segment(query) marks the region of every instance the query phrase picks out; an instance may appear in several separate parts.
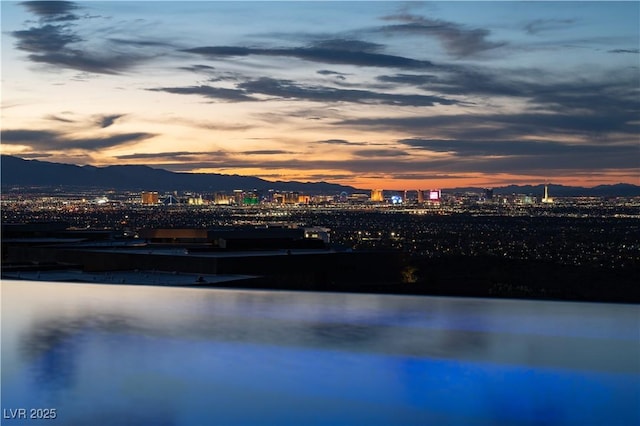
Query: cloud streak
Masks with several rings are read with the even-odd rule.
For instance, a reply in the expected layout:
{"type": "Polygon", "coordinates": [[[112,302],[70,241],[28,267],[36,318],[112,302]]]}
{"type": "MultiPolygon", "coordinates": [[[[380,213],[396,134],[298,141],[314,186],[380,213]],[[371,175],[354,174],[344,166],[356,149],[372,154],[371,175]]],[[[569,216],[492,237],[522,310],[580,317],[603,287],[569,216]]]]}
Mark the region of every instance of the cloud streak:
{"type": "Polygon", "coordinates": [[[567,144],[555,141],[533,141],[529,140],[511,141],[494,141],[478,140],[480,141],[428,139],[411,138],[399,140],[401,144],[411,147],[429,151],[453,153],[457,156],[465,157],[472,156],[535,156],[572,155],[581,154],[598,156],[611,154],[616,155],[630,155],[637,151],[636,147],[628,145],[600,145],[580,143],[567,144]]]}
{"type": "Polygon", "coordinates": [[[527,23],[524,27],[525,31],[529,34],[535,35],[544,32],[557,30],[564,29],[575,23],[575,19],[537,19],[527,23]]]}
{"type": "Polygon", "coordinates": [[[233,102],[237,102],[256,101],[257,99],[247,95],[245,90],[232,89],[215,87],[203,85],[198,86],[152,88],[147,90],[165,92],[174,94],[191,95],[198,95],[212,99],[233,102]]]}
{"type": "Polygon", "coordinates": [[[334,123],[340,126],[422,133],[438,133],[449,138],[458,139],[507,139],[536,136],[547,137],[551,135],[562,136],[576,136],[589,137],[614,132],[626,133],[630,137],[637,134],[640,130],[640,122],[629,122],[629,117],[609,116],[602,117],[590,115],[578,114],[521,113],[519,114],[487,114],[465,115],[415,116],[387,118],[351,118],[334,123]]]}
{"type": "Polygon", "coordinates": [[[109,115],[103,116],[98,119],[98,125],[102,128],[106,128],[112,126],[115,122],[118,119],[124,116],[124,114],[117,114],[113,115],[109,115]]]}
{"type": "Polygon", "coordinates": [[[325,64],[337,64],[367,67],[397,68],[408,69],[427,69],[435,66],[429,61],[412,59],[410,58],[362,50],[355,50],[355,45],[362,48],[362,44],[357,44],[352,40],[343,40],[342,46],[337,40],[332,40],[331,43],[314,45],[309,47],[283,48],[257,48],[237,46],[205,46],[185,49],[184,52],[198,54],[213,60],[222,60],[233,57],[262,56],[290,58],[294,58],[312,62],[317,62],[325,64]]]}
{"type": "Polygon", "coordinates": [[[257,101],[265,100],[262,96],[269,96],[266,100],[283,99],[292,99],[305,101],[329,103],[344,102],[350,103],[388,105],[396,106],[430,107],[436,105],[455,105],[457,101],[439,96],[398,94],[351,89],[343,89],[326,86],[300,84],[291,80],[277,79],[266,77],[249,80],[237,84],[235,89],[215,87],[203,85],[197,86],[152,88],[148,90],[187,95],[198,95],[213,99],[232,102],[257,101]]]}
{"type": "Polygon", "coordinates": [[[415,95],[395,94],[376,92],[366,90],[342,89],[324,86],[298,84],[290,80],[282,80],[264,77],[239,84],[238,87],[249,93],[266,95],[289,99],[298,99],[319,102],[334,102],[371,103],[398,106],[433,106],[437,104],[444,105],[451,105],[458,102],[440,96],[415,95]]]}
{"type": "Polygon", "coordinates": [[[120,160],[127,160],[168,159],[176,160],[177,159],[190,162],[197,161],[197,159],[204,155],[226,156],[226,153],[220,151],[216,152],[200,152],[178,151],[171,152],[143,153],[138,153],[122,155],[114,157],[120,160]]]}
{"type": "Polygon", "coordinates": [[[91,138],[72,138],[67,135],[53,131],[39,130],[13,129],[15,130],[2,130],[1,136],[3,144],[14,145],[24,145],[28,146],[32,149],[47,151],[53,151],[75,149],[93,151],[132,144],[138,142],[154,137],[154,134],[141,132],[118,134],[108,136],[91,138]]]}
{"type": "Polygon", "coordinates": [[[241,154],[246,155],[283,155],[296,154],[295,152],[282,150],[252,150],[248,151],[242,151],[241,154]]]}

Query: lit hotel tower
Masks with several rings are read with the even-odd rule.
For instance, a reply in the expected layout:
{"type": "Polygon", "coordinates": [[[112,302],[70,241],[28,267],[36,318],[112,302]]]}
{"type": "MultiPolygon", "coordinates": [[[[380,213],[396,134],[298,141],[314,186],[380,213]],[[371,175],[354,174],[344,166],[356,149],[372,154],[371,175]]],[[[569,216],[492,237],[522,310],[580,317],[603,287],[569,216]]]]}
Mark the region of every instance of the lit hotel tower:
{"type": "Polygon", "coordinates": [[[548,194],[548,185],[545,185],[544,188],[544,196],[541,201],[546,204],[549,203],[553,203],[553,198],[550,198],[548,194]]]}
{"type": "Polygon", "coordinates": [[[373,202],[380,202],[384,201],[383,194],[383,190],[381,189],[373,189],[371,192],[371,196],[370,200],[373,202]]]}
{"type": "Polygon", "coordinates": [[[158,204],[159,199],[158,194],[158,192],[149,192],[143,191],[141,194],[141,200],[142,204],[158,204]]]}

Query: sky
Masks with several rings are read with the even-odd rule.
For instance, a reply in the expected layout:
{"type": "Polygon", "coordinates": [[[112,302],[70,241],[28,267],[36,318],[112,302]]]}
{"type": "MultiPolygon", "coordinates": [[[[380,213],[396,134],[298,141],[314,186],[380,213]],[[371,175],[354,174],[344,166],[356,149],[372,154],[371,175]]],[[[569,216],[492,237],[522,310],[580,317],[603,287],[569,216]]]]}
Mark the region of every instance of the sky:
{"type": "Polygon", "coordinates": [[[550,183],[588,186],[626,182],[640,185],[640,2],[377,2],[298,1],[276,2],[141,1],[79,2],[54,1],[2,2],[1,152],[25,158],[82,165],[142,164],[171,171],[249,175],[271,180],[328,181],[362,188],[417,189],[550,183]]]}

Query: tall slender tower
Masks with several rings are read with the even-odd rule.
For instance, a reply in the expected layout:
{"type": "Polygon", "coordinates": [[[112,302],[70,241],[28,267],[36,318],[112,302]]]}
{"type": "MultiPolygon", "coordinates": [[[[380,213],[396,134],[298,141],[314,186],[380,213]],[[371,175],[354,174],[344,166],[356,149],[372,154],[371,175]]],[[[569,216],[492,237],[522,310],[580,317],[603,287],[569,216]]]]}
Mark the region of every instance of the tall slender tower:
{"type": "Polygon", "coordinates": [[[542,200],[542,203],[548,204],[553,203],[553,198],[549,197],[548,190],[548,186],[549,185],[545,184],[544,189],[544,196],[542,200]]]}

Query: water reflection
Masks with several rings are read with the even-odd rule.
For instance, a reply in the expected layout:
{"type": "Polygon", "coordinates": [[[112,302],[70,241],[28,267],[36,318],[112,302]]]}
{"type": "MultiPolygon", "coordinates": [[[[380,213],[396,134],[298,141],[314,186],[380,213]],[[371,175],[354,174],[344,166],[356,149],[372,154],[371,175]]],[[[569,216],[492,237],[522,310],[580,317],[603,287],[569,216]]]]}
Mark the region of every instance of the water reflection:
{"type": "Polygon", "coordinates": [[[3,407],[58,407],[60,414],[57,424],[421,424],[535,424],[590,423],[615,420],[628,423],[637,422],[639,393],[638,306],[365,295],[187,289],[4,281],[2,285],[2,365],[3,407]]]}

